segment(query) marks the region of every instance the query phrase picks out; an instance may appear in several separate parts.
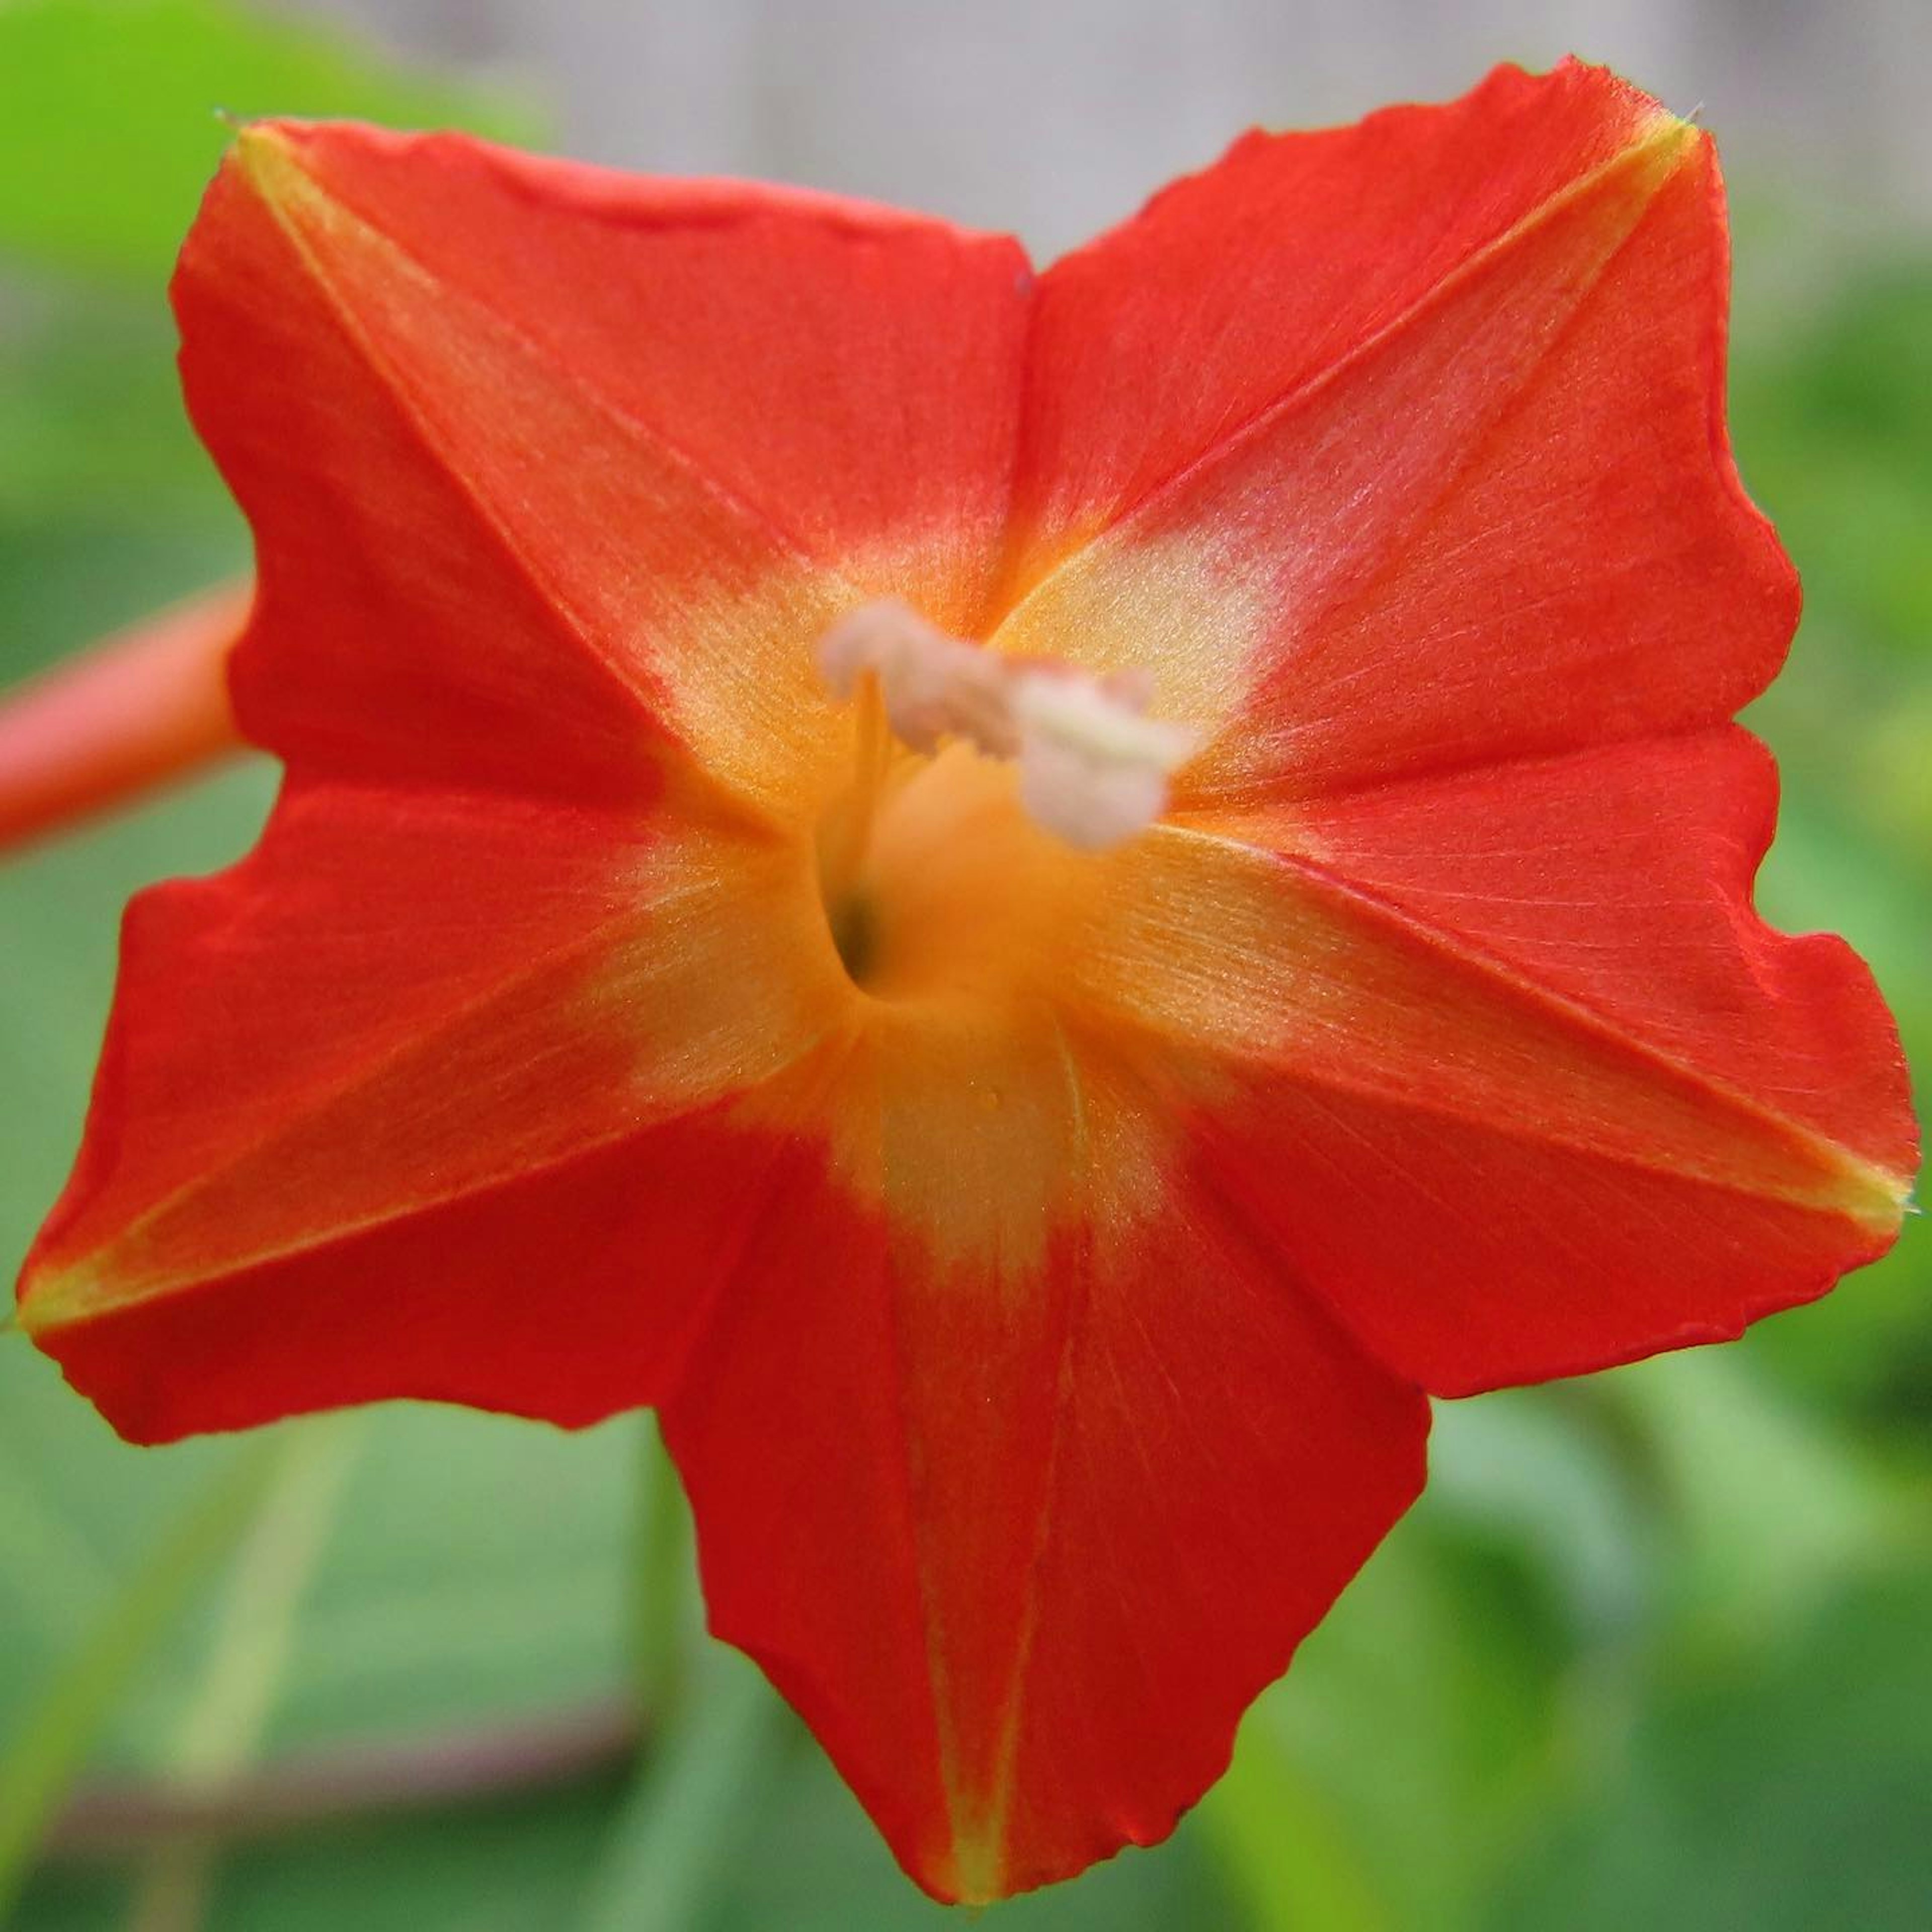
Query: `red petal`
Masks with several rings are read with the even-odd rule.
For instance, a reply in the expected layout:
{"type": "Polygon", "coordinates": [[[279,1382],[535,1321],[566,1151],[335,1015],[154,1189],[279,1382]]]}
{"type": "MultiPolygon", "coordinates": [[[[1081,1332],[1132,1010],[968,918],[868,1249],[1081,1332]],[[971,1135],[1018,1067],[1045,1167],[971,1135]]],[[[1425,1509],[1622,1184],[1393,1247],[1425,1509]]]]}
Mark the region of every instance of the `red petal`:
{"type": "Polygon", "coordinates": [[[1025,290],[1014,244],[832,201],[748,188],[658,184],[508,154],[454,136],[406,139],[352,127],[266,124],[244,132],[185,250],[177,287],[190,406],[257,532],[262,592],[256,628],[236,663],[238,706],[250,733],[293,760],[358,774],[506,788],[531,796],[626,800],[648,790],[667,738],[691,746],[716,778],[764,806],[828,734],[809,646],[833,615],[884,590],[919,596],[942,622],[967,622],[982,601],[1009,484],[1025,290]]]}
{"type": "Polygon", "coordinates": [[[1280,135],[1249,133],[1217,164],[1161,190],[1136,217],[1055,263],[1041,278],[1029,387],[1028,445],[1018,507],[1032,527],[1023,584],[1226,443],[1256,419],[1345,364],[1518,225],[1640,138],[1657,117],[1656,104],[1602,70],[1569,62],[1546,76],[1501,66],[1466,98],[1445,106],[1399,105],[1348,127],[1280,135]]]}
{"type": "Polygon", "coordinates": [[[710,1112],[499,1179],[460,1198],[421,1208],[175,1288],[121,1303],[101,1315],[36,1332],[38,1342],[124,1438],[143,1444],[257,1425],[296,1414],[395,1398],[448,1401],[578,1427],[656,1400],[675,1376],[712,1304],[728,1282],[758,1204],[794,1155],[782,1142],[749,1136],[710,1112]]]}
{"type": "Polygon", "coordinates": [[[1768,761],[1742,734],[1638,746],[1371,794],[1278,829],[1279,854],[1180,831],[1159,836],[1120,873],[1115,937],[1092,935],[1085,976],[1093,1004],[1149,1036],[1132,1058],[1191,1125],[1202,1174],[1244,1203],[1286,1258],[1391,1368],[1441,1394],[1580,1371],[1688,1342],[1732,1336],[1755,1316],[1818,1294],[1895,1239],[1916,1151],[1896,1035],[1864,970],[1838,941],[1773,935],[1749,911],[1747,888],[1772,818],[1768,761]]]}
{"type": "MultiPolygon", "coordinates": [[[[1796,612],[1796,579],[1738,487],[1721,434],[1725,244],[1717,167],[1708,140],[1604,76],[1572,67],[1540,81],[1505,71],[1456,107],[1376,118],[1348,133],[1250,144],[1075,262],[1066,288],[1043,286],[1042,311],[1115,343],[1184,302],[1240,369],[1225,418],[1206,427],[1137,400],[1132,436],[1101,414],[1102,458],[1051,436],[1030,446],[1113,508],[1066,524],[1084,548],[1065,549],[1002,634],[1017,651],[1074,649],[1096,662],[1137,662],[1156,672],[1170,710],[1227,729],[1188,775],[1184,800],[1306,797],[1381,778],[1720,722],[1763,686],[1780,662],[1796,612]],[[1198,296],[1177,235],[1185,225],[1215,234],[1251,215],[1316,233],[1346,214],[1359,240],[1318,271],[1294,245],[1256,242],[1198,296]],[[1273,298],[1306,275],[1306,333],[1280,326],[1273,298]],[[1131,484],[1098,488],[1119,466],[1116,445],[1136,451],[1131,484]]],[[[1100,379],[1070,360],[1040,379],[1079,395],[1100,379]]]]}
{"type": "Polygon", "coordinates": [[[758,1084],[800,1053],[824,1022],[816,1002],[836,974],[814,896],[792,854],[649,835],[617,816],[558,806],[296,784],[254,854],[229,874],[145,893],[130,908],[117,1004],[81,1160],[23,1274],[24,1319],[130,1433],[172,1435],[382,1394],[443,1395],[572,1420],[650,1396],[659,1372],[645,1336],[679,1331],[710,1278],[676,1262],[710,1245],[762,1158],[754,1137],[742,1173],[709,1136],[686,1144],[656,1130],[758,1084]],[[665,1287],[603,1304],[596,1290],[635,1276],[665,1287]],[[607,1351],[614,1329],[630,1339],[623,1356],[607,1351]]]}
{"type": "Polygon", "coordinates": [[[1736,1094],[1747,1096],[1901,1180],[1916,1166],[1916,1131],[1894,1025],[1868,971],[1841,939],[1823,934],[1792,938],[1765,926],[1750,904],[1754,875],[1775,828],[1778,776],[1769,754],[1748,731],[1727,728],[1366,792],[1310,809],[1291,834],[1340,876],[1558,1001],[1570,1004],[1736,1094]]]}
{"type": "MultiPolygon", "coordinates": [[[[694,1503],[713,1628],[755,1655],[813,1726],[914,1878],[940,1898],[983,1900],[1071,1874],[1126,1843],[1158,1840],[1225,1766],[1238,1719],[1420,1486],[1426,1405],[1358,1354],[1210,1196],[1143,1175],[1132,1196],[1108,1150],[1120,1103],[1090,1083],[1082,1123],[1093,1150],[1054,1172],[1076,1214],[1031,1269],[992,1260],[943,1262],[896,1226],[899,1197],[935,1185],[886,1119],[884,1218],[804,1187],[762,1222],[740,1282],[717,1310],[664,1415],[694,1503]]],[[[986,1128],[951,1139],[969,1173],[986,1128]]]]}
{"type": "Polygon", "coordinates": [[[1276,1242],[1285,1267],[1306,1276],[1376,1357],[1444,1396],[1595,1371],[1668,1349],[1735,1340],[1752,1321],[1826,1293],[1844,1274],[1882,1255],[1897,1238],[1897,1206],[1885,1222],[1781,1191],[1707,1179],[1692,1168],[1550,1142],[1533,1118],[1504,1112],[1444,1118],[1426,1095],[1282,1081],[1198,1115],[1195,1127],[1202,1173],[1246,1204],[1276,1242]]]}
{"type": "Polygon", "coordinates": [[[1292,1253],[1382,1358],[1443,1394],[1586,1370],[1684,1342],[1732,1339],[1755,1318],[1816,1294],[1892,1244],[1918,1158],[1918,1136],[1895,1029],[1868,970],[1839,939],[1774,934],[1750,909],[1750,882],[1775,820],[1775,771],[1748,734],[1732,730],[1370,793],[1317,812],[1298,830],[1328,867],[1556,1012],[1565,1009],[1694,1078],[1708,1091],[1714,1139],[1739,1108],[1786,1123],[1814,1150],[1834,1149],[1844,1177],[1836,1214],[1737,1181],[1723,1188],[1648,1167],[1555,1157],[1518,1119],[1432,1120],[1431,1070],[1418,1067],[1412,1101],[1394,1108],[1325,1096],[1319,1108],[1267,1106],[1260,1143],[1228,1156],[1265,1186],[1268,1217],[1292,1253]],[[1289,1139],[1317,1150],[1288,1186],[1270,1162],[1289,1139]]]}

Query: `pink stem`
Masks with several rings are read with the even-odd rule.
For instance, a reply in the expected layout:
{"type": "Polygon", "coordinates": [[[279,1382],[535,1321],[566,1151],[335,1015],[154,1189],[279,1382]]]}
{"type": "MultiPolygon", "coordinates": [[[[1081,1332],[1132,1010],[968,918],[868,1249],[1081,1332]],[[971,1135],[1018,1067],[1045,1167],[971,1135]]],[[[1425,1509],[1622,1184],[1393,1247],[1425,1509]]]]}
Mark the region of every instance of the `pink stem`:
{"type": "Polygon", "coordinates": [[[184,1791],[144,1781],[107,1781],[84,1786],[56,1822],[44,1850],[52,1856],[84,1857],[123,1853],[188,1837],[252,1838],[310,1828],[333,1821],[548,1790],[604,1774],[631,1761],[646,1739],[646,1731],[628,1701],[610,1700],[510,1722],[418,1738],[338,1746],[273,1762],[214,1791],[184,1791]]]}
{"type": "Polygon", "coordinates": [[[119,632],[0,698],[0,850],[124,801],[240,748],[225,677],[228,653],[245,626],[254,593],[251,581],[218,586],[119,632]]]}

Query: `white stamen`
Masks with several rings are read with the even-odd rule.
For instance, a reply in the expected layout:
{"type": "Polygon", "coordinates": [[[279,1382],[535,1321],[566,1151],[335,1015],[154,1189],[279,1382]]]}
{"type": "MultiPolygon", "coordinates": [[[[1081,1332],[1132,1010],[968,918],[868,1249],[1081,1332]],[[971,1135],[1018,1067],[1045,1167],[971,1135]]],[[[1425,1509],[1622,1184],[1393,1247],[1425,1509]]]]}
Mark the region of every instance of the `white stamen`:
{"type": "Polygon", "coordinates": [[[1014,661],[946,635],[903,604],[888,600],[856,609],[828,632],[818,647],[820,668],[836,694],[849,698],[865,674],[876,675],[886,715],[895,735],[914,750],[929,754],[946,736],[965,739],[986,755],[1018,760],[1022,804],[1041,826],[1081,849],[1104,850],[1142,831],[1166,809],[1169,776],[1195,748],[1195,735],[1182,727],[1145,717],[1152,681],[1138,669],[1117,672],[1100,680],[1046,660],[1014,661]]]}
{"type": "Polygon", "coordinates": [[[1044,827],[1081,850],[1103,850],[1123,842],[1153,823],[1166,808],[1168,777],[1193,749],[1193,735],[1180,726],[1148,718],[1104,686],[1076,675],[1037,673],[1018,677],[1012,702],[1019,728],[1020,795],[1026,810],[1044,827]]]}

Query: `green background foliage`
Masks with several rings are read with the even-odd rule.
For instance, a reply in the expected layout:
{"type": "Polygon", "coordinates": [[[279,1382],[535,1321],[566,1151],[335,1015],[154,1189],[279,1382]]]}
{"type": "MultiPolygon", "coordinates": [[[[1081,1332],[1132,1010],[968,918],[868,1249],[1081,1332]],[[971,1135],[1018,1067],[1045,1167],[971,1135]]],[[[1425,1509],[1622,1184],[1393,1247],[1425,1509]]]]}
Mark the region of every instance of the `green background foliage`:
{"type": "MultiPolygon", "coordinates": [[[[944,1918],[908,1886],[808,1738],[735,1659],[699,1648],[681,1721],[633,1764],[616,1744],[632,1669],[641,1418],[572,1437],[503,1420],[406,1406],[153,1453],[123,1448],[19,1337],[0,1338],[0,1922],[28,1931],[488,1932],[541,1927],[918,1928],[944,1918]],[[277,1769],[396,1746],[467,1761],[506,1742],[534,1765],[559,1725],[574,1738],[550,1778],[459,1802],[374,1804],[294,1831],[257,1814],[215,1838],[166,1843],[82,1828],[116,1791],[260,1794],[277,1769]]],[[[1233,1771],[1168,1844],[999,1912],[1016,1932],[1204,1924],[1275,1932],[1621,1932],[1627,1927],[1918,1932],[1932,1894],[1932,1240],[1913,1226],[1894,1256],[1821,1304],[1766,1323],[1739,1346],[1441,1410],[1432,1488],[1244,1726],[1233,1771]]],[[[34,0],[0,8],[0,682],[245,562],[244,535],[181,418],[160,286],[224,134],[212,110],[334,112],[527,133],[518,107],[388,68],[346,44],[200,0],[34,0]]],[[[1760,895],[1777,923],[1844,929],[1876,966],[1921,1064],[1932,1039],[1932,260],[1818,254],[1803,285],[1752,295],[1754,248],[1792,256],[1796,224],[1772,207],[1742,221],[1734,425],[1744,473],[1806,572],[1808,609],[1790,672],[1754,715],[1786,770],[1784,825],[1760,895]]],[[[110,988],[119,907],[142,882],[225,863],[250,841],[272,779],[244,767],[0,866],[0,1252],[22,1253],[70,1160],[110,988]]]]}

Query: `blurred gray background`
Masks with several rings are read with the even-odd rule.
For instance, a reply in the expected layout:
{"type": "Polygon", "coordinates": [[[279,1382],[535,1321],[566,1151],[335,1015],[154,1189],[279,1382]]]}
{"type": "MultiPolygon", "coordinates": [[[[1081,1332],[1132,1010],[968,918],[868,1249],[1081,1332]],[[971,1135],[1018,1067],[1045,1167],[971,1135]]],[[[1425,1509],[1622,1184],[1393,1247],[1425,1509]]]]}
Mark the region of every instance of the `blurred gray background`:
{"type": "Polygon", "coordinates": [[[1016,230],[1048,256],[1124,214],[1168,176],[1203,164],[1247,124],[1286,127],[1352,118],[1385,101],[1456,94],[1499,59],[1543,68],[1570,50],[1606,63],[1717,131],[1732,181],[1815,212],[1819,230],[1932,225],[1932,0],[1468,0],[1439,6],[1416,0],[302,0],[303,13],[338,12],[403,50],[506,70],[548,98],[565,148],[581,157],[656,171],[756,174],[922,207],[976,226],[1016,230]]]}

